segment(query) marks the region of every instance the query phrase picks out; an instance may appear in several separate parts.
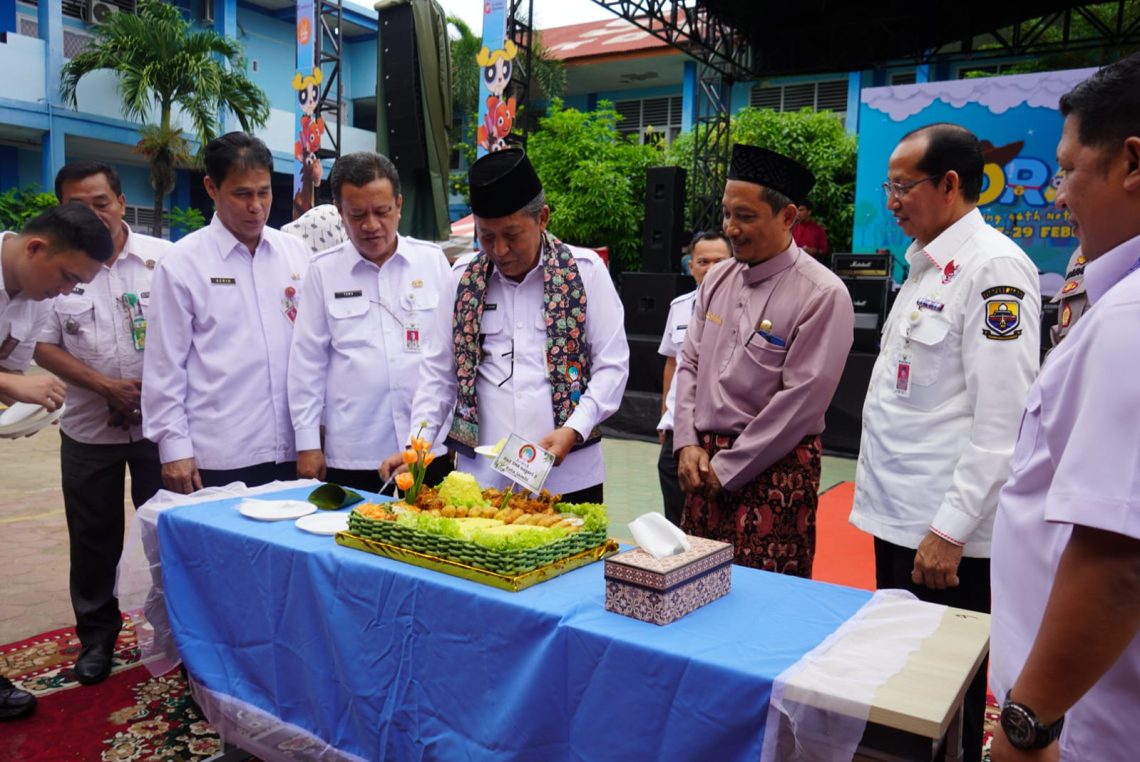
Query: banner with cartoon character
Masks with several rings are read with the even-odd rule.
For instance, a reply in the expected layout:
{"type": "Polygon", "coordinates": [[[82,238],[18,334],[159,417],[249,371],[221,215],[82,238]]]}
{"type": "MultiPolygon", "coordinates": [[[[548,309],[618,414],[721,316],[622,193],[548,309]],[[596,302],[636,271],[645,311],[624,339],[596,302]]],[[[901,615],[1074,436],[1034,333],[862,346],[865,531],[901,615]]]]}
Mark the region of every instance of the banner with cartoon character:
{"type": "MultiPolygon", "coordinates": [[[[1058,110],[1059,97],[1090,76],[1096,69],[1082,69],[864,89],[861,96],[853,246],[855,253],[888,249],[900,265],[910,241],[894,221],[882,189],[890,154],[905,133],[935,122],[950,122],[969,128],[982,141],[986,163],[979,208],[986,220],[1021,246],[1043,273],[1063,273],[1068,259],[1078,243],[1065,213],[1055,208],[1057,169],[1055,153],[1064,122],[1058,110]]],[[[1008,315],[993,315],[995,332],[1011,322],[1008,315]]]]}
{"type": "Polygon", "coordinates": [[[313,207],[315,189],[321,182],[322,168],[318,154],[324,129],[324,121],[315,114],[320,97],[320,88],[323,77],[321,69],[316,66],[315,34],[319,33],[317,29],[313,0],[298,0],[296,17],[297,69],[290,81],[297,100],[295,131],[297,138],[295,145],[293,217],[296,218],[313,207]]]}
{"type": "Polygon", "coordinates": [[[483,47],[475,58],[480,70],[480,104],[477,134],[477,156],[482,156],[489,152],[499,150],[507,146],[506,139],[513,127],[516,114],[516,98],[506,96],[506,91],[511,79],[518,51],[514,42],[506,38],[506,0],[487,0],[484,4],[483,27],[483,47]]]}

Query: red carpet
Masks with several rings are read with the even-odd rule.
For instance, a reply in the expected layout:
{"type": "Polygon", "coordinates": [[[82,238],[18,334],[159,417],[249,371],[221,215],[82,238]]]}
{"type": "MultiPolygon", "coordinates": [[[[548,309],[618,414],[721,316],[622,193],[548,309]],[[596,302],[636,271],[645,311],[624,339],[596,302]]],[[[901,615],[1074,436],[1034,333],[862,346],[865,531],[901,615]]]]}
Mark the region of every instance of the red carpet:
{"type": "Polygon", "coordinates": [[[160,759],[181,762],[201,761],[220,751],[220,741],[190,698],[186,682],[178,671],[155,679],[139,664],[134,631],[127,623],[118,641],[112,677],[94,686],[80,686],[71,670],[81,647],[71,627],[0,647],[0,671],[18,686],[39,696],[38,706],[31,716],[4,723],[0,730],[0,762],[27,762],[33,760],[119,761],[160,759]]]}
{"type": "Polygon", "coordinates": [[[816,518],[817,543],[813,569],[813,579],[868,590],[875,590],[873,538],[851,525],[848,520],[854,493],[854,483],[842,482],[820,495],[816,518]]]}

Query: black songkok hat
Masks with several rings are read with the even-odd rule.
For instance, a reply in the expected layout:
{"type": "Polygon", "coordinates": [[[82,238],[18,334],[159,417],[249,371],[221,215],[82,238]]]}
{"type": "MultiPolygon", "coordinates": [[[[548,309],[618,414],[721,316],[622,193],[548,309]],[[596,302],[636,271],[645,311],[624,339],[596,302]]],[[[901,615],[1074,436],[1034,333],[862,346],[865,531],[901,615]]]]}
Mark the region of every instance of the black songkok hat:
{"type": "Polygon", "coordinates": [[[505,217],[518,211],[535,199],[542,190],[542,185],[533,167],[521,149],[507,149],[489,153],[476,161],[469,169],[469,187],[471,208],[475,216],[488,219],[505,217]]]}
{"type": "Polygon", "coordinates": [[[728,179],[755,183],[782,193],[797,204],[806,199],[815,182],[813,174],[801,164],[776,152],[764,148],[742,144],[733,144],[728,179]]]}

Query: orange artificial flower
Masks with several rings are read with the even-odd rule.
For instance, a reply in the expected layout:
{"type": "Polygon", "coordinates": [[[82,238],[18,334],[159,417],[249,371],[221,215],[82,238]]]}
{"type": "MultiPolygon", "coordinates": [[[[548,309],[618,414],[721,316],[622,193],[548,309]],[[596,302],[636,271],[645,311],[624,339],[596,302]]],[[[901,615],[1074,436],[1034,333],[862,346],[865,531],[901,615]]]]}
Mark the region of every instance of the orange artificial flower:
{"type": "Polygon", "coordinates": [[[412,447],[418,454],[430,450],[430,443],[423,439],[419,438],[412,438],[411,443],[412,443],[412,447]]]}
{"type": "Polygon", "coordinates": [[[424,459],[423,465],[426,467],[431,464],[435,457],[433,453],[428,452],[424,459]]]}
{"type": "Polygon", "coordinates": [[[404,472],[396,475],[396,484],[399,489],[406,492],[408,490],[413,486],[415,480],[413,476],[410,472],[404,472]]]}
{"type": "Polygon", "coordinates": [[[410,449],[403,451],[402,455],[404,463],[410,465],[417,461],[418,457],[415,451],[410,449]]]}

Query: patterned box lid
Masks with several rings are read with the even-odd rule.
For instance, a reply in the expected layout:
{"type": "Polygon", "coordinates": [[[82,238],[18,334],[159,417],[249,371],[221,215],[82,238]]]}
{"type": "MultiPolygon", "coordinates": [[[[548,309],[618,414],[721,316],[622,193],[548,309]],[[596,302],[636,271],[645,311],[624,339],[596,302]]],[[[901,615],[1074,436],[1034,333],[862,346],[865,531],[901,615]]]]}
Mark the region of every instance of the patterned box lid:
{"type": "Polygon", "coordinates": [[[653,589],[665,591],[726,564],[731,564],[733,556],[733,545],[694,536],[688,536],[691,544],[690,550],[662,559],[657,559],[639,547],[622,553],[605,561],[605,577],[653,589]]]}

